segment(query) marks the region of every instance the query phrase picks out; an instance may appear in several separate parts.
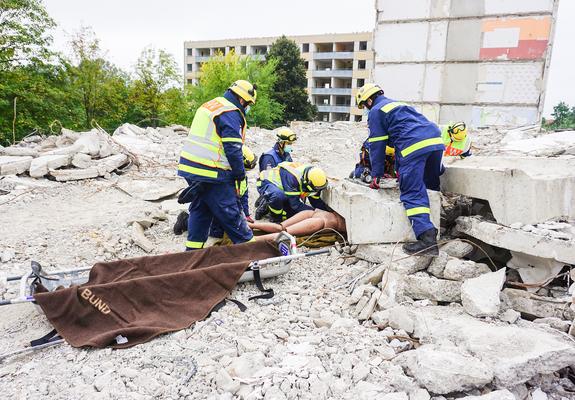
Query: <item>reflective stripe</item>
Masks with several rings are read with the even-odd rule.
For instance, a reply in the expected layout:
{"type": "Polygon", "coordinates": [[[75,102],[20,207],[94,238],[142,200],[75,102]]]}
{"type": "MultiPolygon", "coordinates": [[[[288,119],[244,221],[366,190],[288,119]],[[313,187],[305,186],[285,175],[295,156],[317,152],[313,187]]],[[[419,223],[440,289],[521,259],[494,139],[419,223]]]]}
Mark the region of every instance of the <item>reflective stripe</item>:
{"type": "Polygon", "coordinates": [[[435,137],[437,138],[432,138],[423,140],[413,144],[402,150],[401,153],[402,157],[405,157],[414,152],[423,148],[434,145],[443,144],[443,140],[439,137],[435,137]]]}
{"type": "Polygon", "coordinates": [[[385,113],[387,113],[399,106],[407,106],[407,104],[402,102],[390,102],[382,107],[381,110],[385,113]]]}
{"type": "Polygon", "coordinates": [[[199,168],[193,167],[183,164],[179,164],[179,170],[190,173],[191,174],[217,179],[218,175],[217,171],[212,171],[199,168]]]}
{"type": "Polygon", "coordinates": [[[280,170],[276,167],[277,168],[268,169],[264,171],[263,170],[260,174],[259,180],[261,181],[266,180],[270,182],[276,186],[281,190],[283,191],[283,185],[279,171],[280,170]]]}
{"type": "Polygon", "coordinates": [[[186,241],[186,247],[189,248],[195,249],[199,249],[203,248],[205,242],[198,242],[190,241],[186,241]]]}
{"type": "Polygon", "coordinates": [[[240,138],[223,138],[220,140],[224,143],[229,142],[243,143],[243,140],[240,138]]]}
{"type": "Polygon", "coordinates": [[[251,236],[253,237],[248,241],[248,243],[253,242],[255,242],[256,241],[255,236],[251,236]]]}
{"type": "Polygon", "coordinates": [[[283,213],[283,210],[280,209],[280,210],[275,209],[268,205],[269,210],[274,214],[278,215],[283,213]]]}
{"type": "Polygon", "coordinates": [[[408,210],[407,208],[406,213],[408,217],[411,216],[421,214],[430,214],[430,208],[428,207],[417,207],[409,209],[408,210]]]}
{"type": "Polygon", "coordinates": [[[369,143],[373,143],[374,142],[387,140],[389,137],[387,134],[386,136],[382,136],[370,138],[368,140],[369,143]]]}
{"type": "Polygon", "coordinates": [[[287,196],[299,196],[303,193],[299,192],[285,192],[283,193],[287,196]]]}
{"type": "MultiPolygon", "coordinates": [[[[240,196],[243,196],[246,192],[248,189],[248,182],[246,177],[240,184],[238,189],[240,196]]],[[[237,187],[237,184],[236,185],[237,187]]]]}

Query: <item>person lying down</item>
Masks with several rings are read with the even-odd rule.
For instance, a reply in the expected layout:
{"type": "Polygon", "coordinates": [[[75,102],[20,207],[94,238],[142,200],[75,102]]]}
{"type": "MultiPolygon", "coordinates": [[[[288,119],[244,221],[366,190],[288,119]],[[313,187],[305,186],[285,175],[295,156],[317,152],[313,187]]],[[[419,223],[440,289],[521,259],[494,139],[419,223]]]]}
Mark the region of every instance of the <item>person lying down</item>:
{"type": "Polygon", "coordinates": [[[273,240],[279,232],[285,231],[290,234],[297,237],[307,236],[323,229],[330,228],[342,233],[346,232],[345,219],[335,212],[330,212],[318,209],[302,211],[296,214],[290,218],[280,223],[264,222],[247,223],[252,230],[257,230],[269,233],[267,234],[254,236],[255,240],[273,240]]]}

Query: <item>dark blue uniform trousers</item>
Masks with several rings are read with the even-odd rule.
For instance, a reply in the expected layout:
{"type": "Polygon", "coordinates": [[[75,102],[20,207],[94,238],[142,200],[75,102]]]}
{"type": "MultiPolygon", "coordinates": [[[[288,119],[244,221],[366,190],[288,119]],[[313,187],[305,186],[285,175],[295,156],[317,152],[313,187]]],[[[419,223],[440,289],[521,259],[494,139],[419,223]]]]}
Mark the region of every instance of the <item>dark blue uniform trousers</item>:
{"type": "Polygon", "coordinates": [[[400,198],[405,208],[416,237],[419,237],[423,232],[435,228],[430,219],[429,200],[426,189],[440,191],[440,186],[441,162],[443,154],[443,150],[437,150],[408,158],[399,160],[399,172],[400,198]]]}
{"type": "Polygon", "coordinates": [[[194,197],[189,206],[188,233],[188,238],[186,244],[186,250],[194,250],[202,247],[208,237],[208,234],[213,221],[216,221],[228,235],[233,243],[240,243],[247,242],[253,239],[253,233],[247,225],[239,197],[236,192],[234,182],[227,183],[223,182],[213,183],[200,182],[198,190],[198,194],[194,197]]]}
{"type": "Polygon", "coordinates": [[[257,188],[260,195],[264,197],[268,203],[268,207],[273,215],[278,216],[288,217],[293,215],[294,213],[289,205],[288,196],[282,190],[272,183],[265,180],[261,182],[261,186],[257,188]]]}

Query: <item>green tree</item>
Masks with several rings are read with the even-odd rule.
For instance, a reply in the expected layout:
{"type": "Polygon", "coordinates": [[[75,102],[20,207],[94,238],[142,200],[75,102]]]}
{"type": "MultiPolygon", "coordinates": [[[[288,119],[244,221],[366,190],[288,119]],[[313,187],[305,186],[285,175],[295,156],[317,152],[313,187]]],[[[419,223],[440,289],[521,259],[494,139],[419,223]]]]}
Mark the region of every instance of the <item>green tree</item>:
{"type": "Polygon", "coordinates": [[[277,64],[275,68],[277,79],[273,88],[272,95],[273,99],[285,106],[283,123],[295,120],[311,121],[317,116],[317,107],[310,103],[306,92],[307,84],[306,70],[304,61],[300,56],[299,48],[295,42],[283,36],[273,43],[268,53],[268,62],[274,62],[277,64]]]}
{"type": "Polygon", "coordinates": [[[70,42],[74,64],[69,66],[68,71],[71,77],[73,93],[78,98],[78,102],[82,105],[84,116],[82,125],[87,129],[95,119],[102,127],[113,128],[123,122],[126,117],[128,106],[128,90],[129,76],[106,60],[97,38],[92,29],[88,27],[82,27],[73,37],[70,42]]]}
{"type": "Polygon", "coordinates": [[[561,102],[553,108],[552,115],[554,119],[552,123],[547,127],[550,129],[575,129],[575,107],[569,107],[565,102],[561,102]]]}
{"type": "Polygon", "coordinates": [[[24,64],[34,59],[44,59],[50,54],[48,47],[51,42],[51,36],[46,32],[55,26],[54,21],[49,17],[40,0],[0,0],[0,70],[16,65],[24,64]]]}
{"type": "Polygon", "coordinates": [[[275,72],[276,61],[265,63],[260,62],[248,57],[241,57],[232,51],[225,55],[219,54],[203,64],[198,85],[189,87],[189,98],[193,113],[204,103],[218,96],[222,96],[228,87],[236,80],[244,79],[257,84],[257,100],[247,116],[248,125],[272,128],[283,119],[283,106],[272,98],[271,94],[276,78],[275,72]]]}

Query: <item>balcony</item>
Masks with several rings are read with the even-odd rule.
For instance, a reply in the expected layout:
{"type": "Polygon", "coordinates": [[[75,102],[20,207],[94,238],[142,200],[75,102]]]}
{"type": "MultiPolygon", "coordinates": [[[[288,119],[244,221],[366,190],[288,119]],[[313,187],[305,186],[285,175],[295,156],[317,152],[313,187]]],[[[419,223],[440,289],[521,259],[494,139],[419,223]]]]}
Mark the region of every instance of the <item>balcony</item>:
{"type": "Polygon", "coordinates": [[[311,94],[314,95],[351,95],[352,93],[352,89],[350,88],[311,88],[311,94]]]}
{"type": "Polygon", "coordinates": [[[339,59],[353,59],[354,57],[354,52],[315,52],[317,53],[313,53],[313,59],[318,60],[339,59]]]}
{"type": "Polygon", "coordinates": [[[211,57],[212,56],[196,56],[195,59],[196,62],[200,62],[200,63],[209,61],[211,57]]]}
{"type": "Polygon", "coordinates": [[[353,70],[351,69],[339,69],[341,70],[336,69],[334,70],[316,70],[312,71],[312,77],[333,77],[348,78],[352,78],[353,74],[353,70]]]}
{"type": "Polygon", "coordinates": [[[266,55],[264,54],[252,54],[248,56],[254,60],[259,61],[265,61],[266,59],[266,55]]]}
{"type": "Polygon", "coordinates": [[[318,111],[320,112],[331,113],[329,112],[336,113],[350,113],[350,107],[352,106],[342,106],[322,105],[317,105],[318,111]]]}

